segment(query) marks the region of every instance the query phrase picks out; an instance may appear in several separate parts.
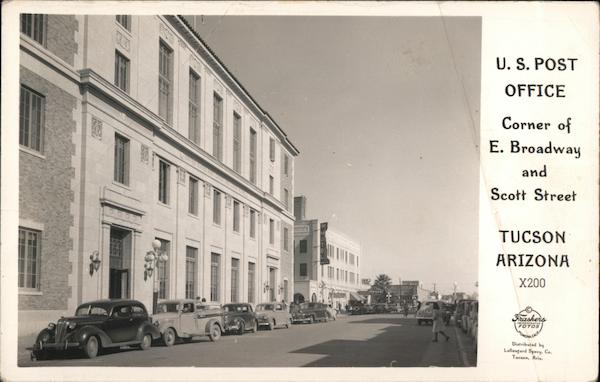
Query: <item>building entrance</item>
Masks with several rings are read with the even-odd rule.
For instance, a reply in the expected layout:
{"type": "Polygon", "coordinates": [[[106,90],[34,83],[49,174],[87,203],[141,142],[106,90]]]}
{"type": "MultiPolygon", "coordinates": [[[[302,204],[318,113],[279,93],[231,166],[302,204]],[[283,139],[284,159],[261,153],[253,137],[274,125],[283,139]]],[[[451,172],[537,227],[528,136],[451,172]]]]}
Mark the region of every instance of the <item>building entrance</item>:
{"type": "Polygon", "coordinates": [[[110,232],[110,250],[109,294],[109,298],[130,298],[130,274],[131,254],[131,231],[124,230],[119,228],[111,227],[110,232]]]}

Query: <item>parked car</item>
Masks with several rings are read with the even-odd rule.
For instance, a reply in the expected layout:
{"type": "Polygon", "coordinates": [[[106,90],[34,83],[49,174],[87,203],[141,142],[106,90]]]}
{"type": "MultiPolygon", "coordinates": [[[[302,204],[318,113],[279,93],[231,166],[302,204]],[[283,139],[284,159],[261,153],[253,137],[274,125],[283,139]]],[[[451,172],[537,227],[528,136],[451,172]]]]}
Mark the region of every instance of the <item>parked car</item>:
{"type": "Polygon", "coordinates": [[[160,301],[157,307],[157,313],[152,316],[153,324],[159,329],[163,341],[166,346],[172,346],[179,337],[185,341],[189,341],[195,336],[208,336],[211,341],[217,341],[220,337],[223,330],[223,310],[219,305],[201,304],[196,304],[194,300],[182,299],[160,301]]]}
{"type": "Polygon", "coordinates": [[[462,299],[464,300],[458,300],[456,304],[456,309],[454,312],[454,322],[456,326],[466,331],[464,328],[468,325],[466,319],[468,314],[469,306],[473,300],[462,299]]]}
{"type": "Polygon", "coordinates": [[[272,303],[261,303],[256,306],[256,318],[258,326],[266,326],[269,330],[273,330],[277,326],[283,326],[287,329],[292,320],[286,304],[274,302],[272,303]]]}
{"type": "Polygon", "coordinates": [[[323,321],[324,322],[328,320],[327,306],[326,304],[315,302],[305,302],[300,304],[292,306],[292,323],[301,323],[303,322],[312,323],[319,321],[323,321]]]}
{"type": "Polygon", "coordinates": [[[257,322],[255,313],[251,305],[247,303],[232,303],[223,305],[224,315],[224,324],[225,332],[235,332],[239,334],[243,334],[246,331],[256,332],[257,328],[257,322]]]}
{"type": "Polygon", "coordinates": [[[443,315],[446,309],[445,307],[445,303],[441,301],[437,300],[429,300],[423,302],[418,310],[417,309],[416,316],[418,325],[421,325],[421,323],[426,323],[433,324],[433,303],[437,303],[443,315]]]}
{"type": "Polygon", "coordinates": [[[74,317],[62,317],[55,323],[51,323],[38,334],[32,353],[32,359],[45,359],[53,351],[60,351],[70,349],[81,349],[88,358],[95,358],[103,348],[119,347],[129,345],[135,345],[144,350],[149,349],[154,339],[160,338],[160,331],[153,325],[145,307],[140,301],[116,299],[114,300],[101,300],[84,303],[77,308],[74,317]]]}

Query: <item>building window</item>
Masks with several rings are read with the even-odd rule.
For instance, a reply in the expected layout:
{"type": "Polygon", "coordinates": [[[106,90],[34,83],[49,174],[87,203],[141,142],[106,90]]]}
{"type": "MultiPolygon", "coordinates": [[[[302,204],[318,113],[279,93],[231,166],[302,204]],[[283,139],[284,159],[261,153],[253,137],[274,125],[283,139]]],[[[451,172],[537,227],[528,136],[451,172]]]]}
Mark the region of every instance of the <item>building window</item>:
{"type": "Polygon", "coordinates": [[[256,130],[250,129],[250,134],[249,157],[249,179],[251,183],[256,183],[257,164],[256,165],[257,149],[257,135],[256,130]]]}
{"type": "Polygon", "coordinates": [[[117,51],[115,51],[115,85],[122,90],[129,93],[129,60],[123,55],[117,51]]]}
{"type": "Polygon", "coordinates": [[[301,253],[307,253],[307,240],[300,240],[299,245],[300,254],[301,253]]]}
{"type": "Polygon", "coordinates": [[[126,185],[130,184],[129,183],[129,141],[128,139],[117,134],[115,134],[114,157],[114,180],[119,183],[126,185]]]}
{"type": "Polygon", "coordinates": [[[189,77],[189,139],[195,143],[200,145],[200,111],[201,99],[200,78],[194,71],[190,70],[189,77]]]}
{"type": "Polygon", "coordinates": [[[286,209],[289,209],[289,193],[288,189],[284,189],[284,204],[286,209]]]}
{"type": "Polygon", "coordinates": [[[19,288],[40,290],[41,258],[41,232],[21,227],[19,227],[18,248],[18,284],[19,288]]]}
{"type": "Polygon", "coordinates": [[[198,249],[193,247],[187,246],[186,249],[186,273],[185,294],[186,298],[191,299],[195,298],[197,281],[197,261],[198,249]]]}
{"type": "Polygon", "coordinates": [[[274,227],[274,223],[275,223],[273,219],[269,219],[269,242],[270,244],[274,244],[275,240],[274,238],[275,236],[274,227]]]}
{"type": "Polygon", "coordinates": [[[170,165],[160,159],[159,164],[159,201],[165,204],[169,204],[169,181],[170,165]]]}
{"type": "Polygon", "coordinates": [[[299,274],[301,276],[307,276],[307,264],[305,263],[300,263],[299,274]]]}
{"type": "Polygon", "coordinates": [[[272,138],[270,138],[269,143],[269,153],[270,161],[273,162],[275,161],[275,140],[272,138]]]}
{"type": "Polygon", "coordinates": [[[255,301],[255,264],[249,261],[248,266],[248,302],[250,303],[254,303],[255,301]]]}
{"type": "Polygon", "coordinates": [[[189,181],[189,205],[188,212],[193,215],[198,215],[198,191],[199,181],[196,179],[190,176],[189,181]]]}
{"type": "Polygon", "coordinates": [[[256,211],[255,211],[251,209],[250,212],[250,230],[249,234],[251,238],[255,238],[256,236],[256,211]]]}
{"type": "Polygon", "coordinates": [[[163,118],[168,124],[172,124],[172,101],[173,93],[172,84],[173,52],[164,42],[160,41],[159,48],[159,116],[163,118]]]}
{"type": "Polygon", "coordinates": [[[340,269],[336,268],[336,280],[339,280],[339,270],[340,269]]]}
{"type": "Polygon", "coordinates": [[[220,271],[220,255],[215,253],[211,253],[211,270],[210,293],[210,301],[219,301],[220,271]]]}
{"type": "Polygon", "coordinates": [[[126,29],[126,30],[131,31],[131,16],[129,15],[116,15],[116,21],[126,29]]]}
{"type": "Polygon", "coordinates": [[[213,156],[220,161],[224,160],[223,159],[223,133],[222,135],[223,127],[223,102],[221,97],[216,93],[214,93],[213,98],[213,156]]]}
{"type": "Polygon", "coordinates": [[[284,175],[288,176],[289,174],[289,158],[286,154],[284,157],[284,175]]]}
{"type": "Polygon", "coordinates": [[[20,92],[20,121],[19,141],[20,145],[24,146],[39,152],[43,152],[44,130],[45,101],[44,97],[21,85],[20,92]]]}
{"type": "Polygon", "coordinates": [[[157,267],[157,274],[159,286],[158,297],[160,299],[164,299],[169,297],[169,268],[170,254],[169,256],[170,248],[170,242],[162,239],[158,239],[161,243],[160,249],[168,256],[168,260],[165,262],[159,261],[157,267]]]}
{"type": "Polygon", "coordinates": [[[239,290],[239,259],[232,258],[231,269],[231,302],[238,302],[239,290]]]}
{"type": "Polygon", "coordinates": [[[233,230],[236,232],[240,232],[240,204],[239,202],[234,200],[233,205],[233,230]]]}
{"type": "Polygon", "coordinates": [[[234,112],[233,115],[233,170],[239,173],[241,172],[241,118],[238,114],[234,112]]]}
{"type": "Polygon", "coordinates": [[[47,21],[46,16],[41,14],[21,14],[21,32],[37,42],[42,45],[45,45],[46,41],[46,37],[47,21]]]}
{"type": "Polygon", "coordinates": [[[213,192],[213,223],[220,225],[221,223],[221,192],[215,189],[213,192]]]}
{"type": "Polygon", "coordinates": [[[287,227],[284,227],[283,234],[284,235],[283,240],[283,249],[286,251],[288,251],[289,244],[289,240],[288,235],[289,235],[289,231],[287,227]]]}
{"type": "Polygon", "coordinates": [[[274,195],[274,180],[273,176],[269,175],[269,193],[272,195],[274,195]]]}

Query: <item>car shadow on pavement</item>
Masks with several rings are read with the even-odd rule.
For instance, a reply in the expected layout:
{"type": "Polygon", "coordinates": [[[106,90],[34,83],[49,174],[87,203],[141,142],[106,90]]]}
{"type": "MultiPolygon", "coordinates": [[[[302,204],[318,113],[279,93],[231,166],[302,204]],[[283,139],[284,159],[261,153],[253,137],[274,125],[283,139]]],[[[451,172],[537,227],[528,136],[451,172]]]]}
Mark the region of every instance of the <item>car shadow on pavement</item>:
{"type": "Polygon", "coordinates": [[[382,318],[375,318],[362,321],[362,323],[388,323],[389,319],[394,324],[384,328],[374,337],[363,340],[354,340],[340,339],[332,340],[293,351],[292,353],[301,353],[322,355],[323,357],[304,365],[306,367],[404,367],[419,367],[434,366],[445,367],[464,366],[459,361],[455,341],[431,344],[431,328],[418,327],[415,323],[404,325],[399,325],[397,320],[382,318]],[[435,357],[431,360],[431,346],[435,347],[435,357]]]}
{"type": "Polygon", "coordinates": [[[350,321],[351,324],[382,324],[403,325],[412,325],[417,322],[413,319],[401,317],[378,317],[376,318],[365,318],[364,320],[356,321],[350,321]]]}

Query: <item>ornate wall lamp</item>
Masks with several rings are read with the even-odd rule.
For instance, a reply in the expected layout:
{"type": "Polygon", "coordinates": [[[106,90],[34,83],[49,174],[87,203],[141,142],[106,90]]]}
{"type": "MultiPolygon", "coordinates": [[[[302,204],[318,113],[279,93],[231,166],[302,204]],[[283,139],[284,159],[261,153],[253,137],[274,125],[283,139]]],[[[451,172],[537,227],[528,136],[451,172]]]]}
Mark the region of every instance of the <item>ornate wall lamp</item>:
{"type": "Polygon", "coordinates": [[[156,239],[152,243],[153,250],[147,252],[144,258],[145,262],[144,267],[145,270],[144,273],[145,280],[150,277],[153,277],[153,313],[156,313],[158,297],[159,287],[159,281],[156,274],[155,269],[158,268],[159,263],[163,263],[168,260],[168,256],[165,251],[161,250],[161,244],[160,240],[156,239]]]}
{"type": "Polygon", "coordinates": [[[93,251],[89,258],[90,258],[89,270],[90,276],[93,275],[94,272],[99,270],[101,264],[101,260],[99,255],[99,251],[95,250],[96,251],[93,251]]]}

